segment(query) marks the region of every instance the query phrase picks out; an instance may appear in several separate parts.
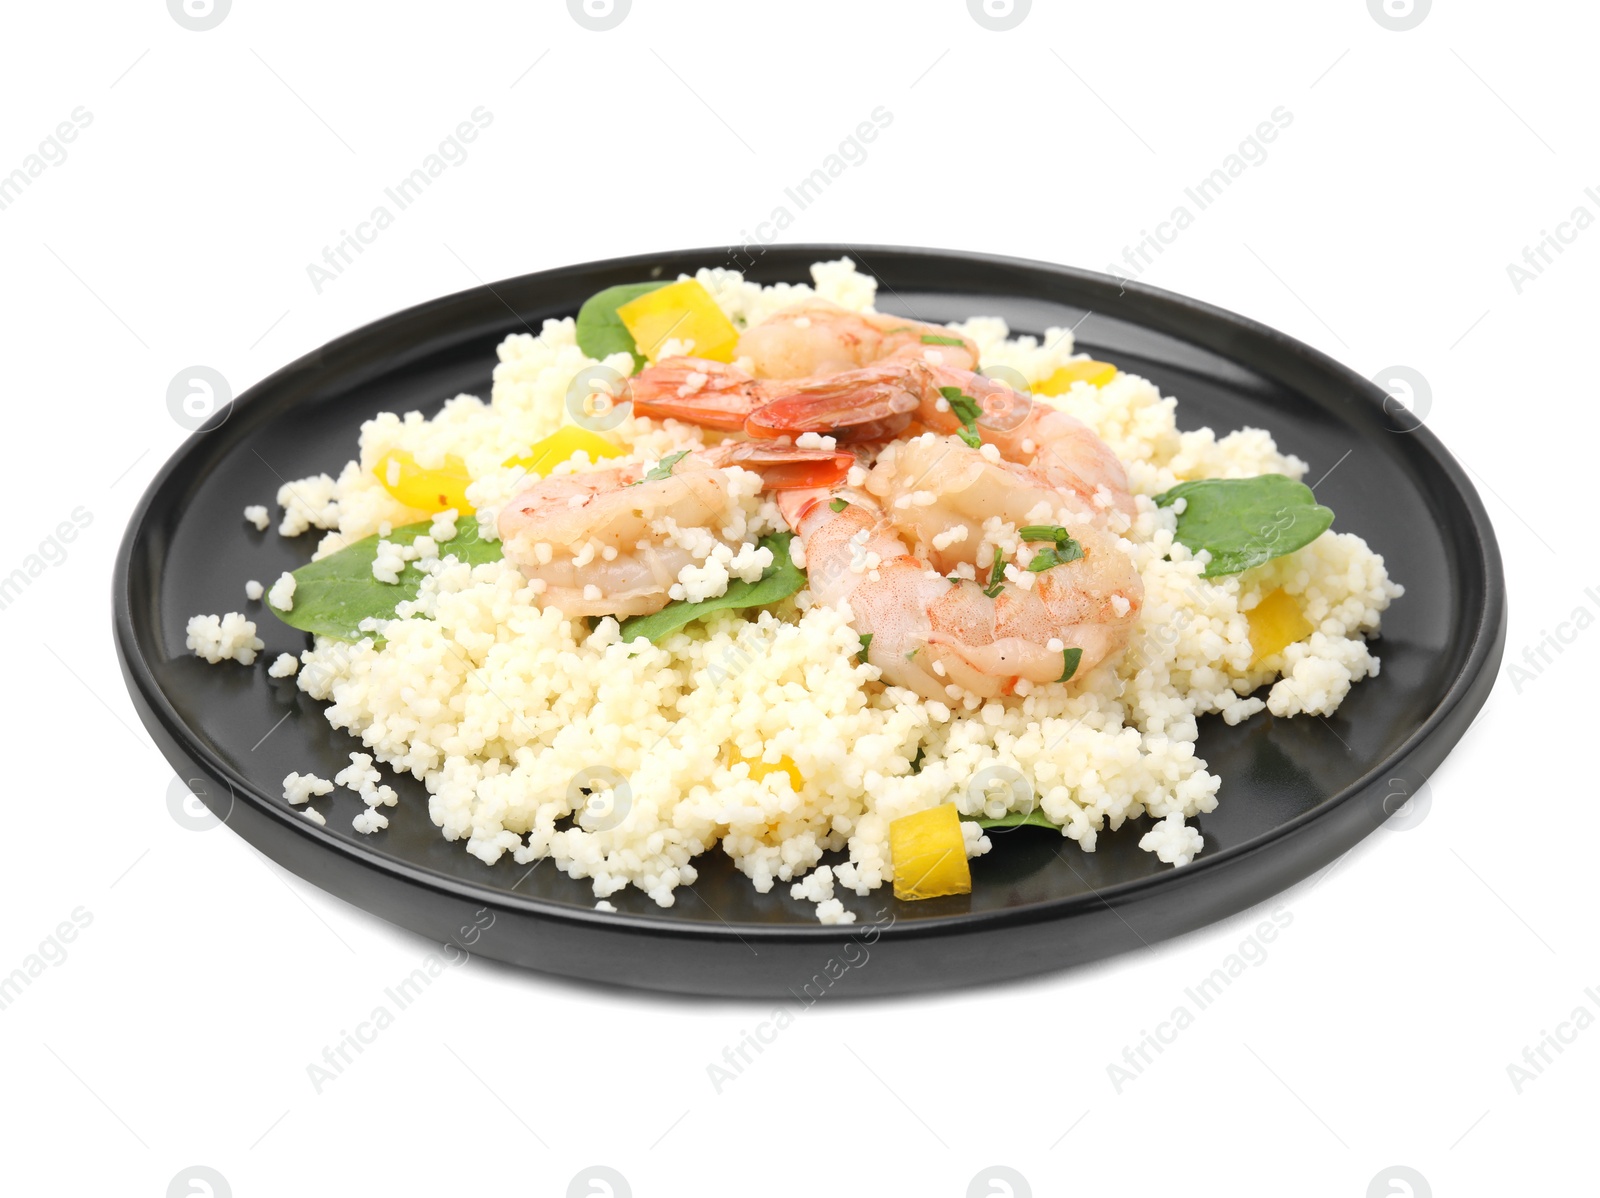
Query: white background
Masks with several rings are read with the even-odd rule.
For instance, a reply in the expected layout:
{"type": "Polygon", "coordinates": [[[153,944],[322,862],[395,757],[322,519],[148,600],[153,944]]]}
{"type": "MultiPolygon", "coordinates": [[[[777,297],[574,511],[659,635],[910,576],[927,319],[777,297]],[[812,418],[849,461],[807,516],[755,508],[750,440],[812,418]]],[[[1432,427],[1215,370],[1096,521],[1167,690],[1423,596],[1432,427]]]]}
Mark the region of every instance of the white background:
{"type": "Polygon", "coordinates": [[[868,154],[793,222],[784,239],[927,245],[1005,253],[1105,269],[1281,105],[1293,124],[1141,277],[1279,326],[1368,374],[1403,363],[1430,383],[1429,424],[1475,475],[1500,535],[1512,597],[1507,663],[1593,600],[1593,337],[1600,230],[1586,229],[1520,294],[1506,267],[1581,204],[1600,216],[1593,122],[1593,9],[1585,4],[1442,2],[1409,32],[1385,29],[1362,1],[1035,5],[1015,30],[984,29],[960,0],[677,3],[643,0],[610,32],[586,30],[555,0],[447,5],[243,0],[210,32],[185,30],[159,1],[9,5],[0,86],[0,175],[18,166],[79,105],[93,121],[0,215],[9,492],[0,573],[10,572],[78,506],[93,523],[0,617],[11,681],[10,830],[0,920],[0,974],[20,965],[77,908],[93,921],[1,1016],[7,1192],[160,1195],[193,1164],[217,1169],[234,1195],[458,1192],[555,1195],[596,1162],[621,1171],[635,1194],[958,1194],[994,1163],[1020,1171],[1035,1194],[1184,1192],[1303,1195],[1569,1193],[1589,1187],[1600,1029],[1588,1028],[1519,1093],[1506,1069],[1600,987],[1592,902],[1594,785],[1572,745],[1574,712],[1590,710],[1600,636],[1586,632],[1527,678],[1503,674],[1483,718],[1432,781],[1432,807],[1418,826],[1375,834],[1327,874],[1278,898],[1292,922],[1255,966],[1119,1094],[1106,1069],[1248,937],[1267,909],[1090,970],[946,997],[813,1007],[719,1096],[706,1067],[771,1008],[588,989],[476,961],[446,974],[336,1081],[315,1092],[305,1070],[432,947],[279,871],[227,831],[195,834],[167,814],[168,767],[144,737],[118,676],[106,620],[112,553],[141,488],[184,437],[164,404],[173,374],[199,362],[242,388],[332,337],[411,303],[501,277],[601,256],[740,241],[878,105],[894,118],[868,154]],[[480,104],[494,121],[456,165],[320,295],[305,269],[480,104]],[[1397,1164],[1427,1179],[1408,1191],[1383,1178],[1397,1164]]]}

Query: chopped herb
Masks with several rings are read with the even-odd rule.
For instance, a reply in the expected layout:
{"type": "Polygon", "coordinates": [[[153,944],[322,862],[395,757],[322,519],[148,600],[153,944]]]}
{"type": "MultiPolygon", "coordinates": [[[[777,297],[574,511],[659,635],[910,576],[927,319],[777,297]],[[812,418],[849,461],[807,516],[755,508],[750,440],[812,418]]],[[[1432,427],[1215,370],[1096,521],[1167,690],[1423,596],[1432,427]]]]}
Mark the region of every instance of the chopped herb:
{"type": "Polygon", "coordinates": [[[1046,541],[1053,542],[1050,546],[1039,551],[1030,561],[1027,568],[1035,574],[1056,566],[1080,559],[1084,556],[1081,546],[1063,526],[1034,525],[1021,527],[1017,533],[1022,540],[1030,542],[1046,541]]]}
{"type": "Polygon", "coordinates": [[[899,326],[885,331],[885,335],[891,335],[900,333],[913,331],[911,326],[899,326]]]}
{"type": "Polygon", "coordinates": [[[920,650],[920,646],[919,646],[912,649],[905,654],[906,660],[911,661],[920,650]]]}
{"type": "Polygon", "coordinates": [[[873,638],[873,633],[868,633],[864,634],[860,634],[860,647],[856,656],[861,661],[865,663],[868,656],[868,651],[873,638]]]}
{"type": "Polygon", "coordinates": [[[990,585],[984,589],[984,594],[991,599],[996,597],[1002,589],[1005,582],[1003,572],[1004,558],[1003,551],[997,546],[995,550],[994,562],[989,575],[990,585]]]}
{"type": "Polygon", "coordinates": [[[920,772],[925,756],[925,746],[919,745],[916,753],[911,762],[911,772],[915,774],[920,772]]]}
{"type": "Polygon", "coordinates": [[[923,334],[920,339],[923,344],[961,347],[966,344],[962,338],[927,334],[923,334]]]}
{"type": "Polygon", "coordinates": [[[829,506],[832,511],[836,513],[842,512],[849,505],[847,501],[842,498],[836,498],[830,501],[829,506]]]}
{"type": "Polygon", "coordinates": [[[1081,661],[1083,650],[1077,646],[1064,650],[1064,666],[1063,673],[1057,681],[1064,682],[1073,677],[1077,670],[1081,661]]]}
{"type": "Polygon", "coordinates": [[[982,444],[981,438],[977,431],[977,423],[983,414],[982,408],[974,398],[963,393],[958,387],[948,386],[939,388],[940,394],[949,404],[951,410],[962,423],[962,427],[955,433],[968,447],[977,448],[982,444]]]}
{"type": "Polygon", "coordinates": [[[939,387],[940,394],[950,405],[952,411],[966,424],[975,424],[982,415],[982,408],[974,398],[962,392],[959,387],[951,386],[939,387]]]}
{"type": "Polygon", "coordinates": [[[670,477],[675,466],[680,460],[687,456],[690,451],[686,450],[673,453],[666,456],[640,479],[629,485],[639,485],[645,482],[662,481],[670,477]]]}
{"type": "Polygon", "coordinates": [[[1027,568],[1030,572],[1039,573],[1051,568],[1081,559],[1084,555],[1082,548],[1075,540],[1068,538],[1066,540],[1040,550],[1030,561],[1027,568]]]}

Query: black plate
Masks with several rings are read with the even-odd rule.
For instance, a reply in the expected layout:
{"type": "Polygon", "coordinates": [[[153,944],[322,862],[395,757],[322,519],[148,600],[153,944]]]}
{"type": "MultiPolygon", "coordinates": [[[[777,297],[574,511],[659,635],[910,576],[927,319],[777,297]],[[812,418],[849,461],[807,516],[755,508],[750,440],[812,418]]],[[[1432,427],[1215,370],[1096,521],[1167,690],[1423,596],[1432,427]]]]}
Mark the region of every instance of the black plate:
{"type": "Polygon", "coordinates": [[[406,776],[388,830],[368,838],[350,830],[360,800],[342,789],[323,802],[328,827],[315,827],[281,800],[281,779],[292,770],[332,777],[356,744],[328,726],[318,704],[263,669],[276,652],[302,650],[307,639],[251,604],[267,652],[254,668],[206,665],[183,648],[190,614],[245,609],[242,584],[302,565],[313,542],[257,533],[240,521],[245,504],[270,502],[281,480],[337,469],[355,452],[360,422],[380,410],[431,412],[458,391],[488,395],[495,345],[506,335],[573,312],[590,293],[614,284],[732,262],[728,251],[692,250],[581,265],[479,287],[412,308],[344,336],[247,390],[216,429],[195,434],[157,475],[132,518],[117,560],[113,598],[117,647],[134,704],[164,755],[233,829],[276,861],[339,897],[437,940],[471,941],[471,951],[555,974],[666,990],[747,996],[893,993],[999,980],[1089,961],[1189,931],[1263,900],[1349,850],[1420,786],[1464,732],[1492,686],[1505,635],[1504,579],[1493,530],[1467,477],[1434,437],[1372,384],[1309,347],[1251,321],[1191,300],[1091,273],[1026,261],[947,252],[813,245],[768,248],[745,271],[760,283],[806,280],[811,262],[848,254],[880,280],[880,308],[934,322],[997,313],[1018,333],[1079,324],[1078,344],[1178,395],[1180,427],[1264,427],[1318,474],[1344,460],[1317,489],[1342,529],[1364,535],[1408,592],[1384,615],[1380,677],[1359,683],[1333,719],[1257,717],[1235,728],[1204,720],[1198,750],[1223,780],[1218,810],[1197,820],[1207,846],[1195,863],[1176,871],[1137,848],[1138,827],[1102,835],[1093,855],[1042,831],[1011,832],[975,864],[972,895],[901,904],[885,889],[846,903],[862,913],[855,927],[823,928],[783,884],[759,896],[716,850],[700,859],[701,879],[664,910],[633,889],[612,897],[619,913],[595,912],[589,886],[545,863],[530,873],[507,856],[491,868],[442,838],[428,818],[425,790],[406,776]]]}

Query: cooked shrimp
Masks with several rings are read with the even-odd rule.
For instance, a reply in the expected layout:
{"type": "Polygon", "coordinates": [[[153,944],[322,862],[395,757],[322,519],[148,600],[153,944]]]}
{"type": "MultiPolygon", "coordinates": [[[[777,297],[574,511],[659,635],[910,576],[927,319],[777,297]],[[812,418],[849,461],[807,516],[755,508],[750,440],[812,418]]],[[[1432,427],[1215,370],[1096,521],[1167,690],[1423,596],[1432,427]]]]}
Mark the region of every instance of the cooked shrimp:
{"type": "Polygon", "coordinates": [[[630,381],[629,388],[635,414],[657,418],[673,418],[716,429],[736,431],[743,427],[748,416],[769,400],[767,385],[740,369],[722,362],[686,357],[664,358],[646,368],[630,381]]]}
{"type": "Polygon", "coordinates": [[[802,306],[777,313],[764,322],[744,330],[737,344],[736,356],[750,359],[757,377],[767,379],[816,379],[860,368],[887,358],[969,367],[977,365],[977,350],[971,342],[950,329],[887,314],[852,312],[818,298],[802,306]]]}
{"type": "Polygon", "coordinates": [[[745,563],[755,547],[746,545],[747,506],[759,490],[826,485],[843,477],[855,459],[848,453],[743,442],[732,442],[668,458],[647,473],[643,463],[543,479],[506,505],[497,519],[505,554],[532,581],[544,583],[539,602],[571,616],[648,614],[667,605],[685,567],[700,565],[721,546],[735,552],[722,554],[736,564],[745,563]],[[736,466],[760,475],[760,483],[726,468],[736,466]]]}
{"type": "Polygon", "coordinates": [[[759,438],[777,438],[811,431],[826,433],[835,431],[828,421],[829,414],[844,412],[847,420],[838,430],[851,440],[878,440],[898,434],[910,424],[913,414],[923,406],[933,377],[931,368],[920,362],[896,361],[841,372],[826,378],[802,380],[791,384],[767,383],[767,401],[750,413],[742,426],[747,435],[759,438]]]}
{"type": "Polygon", "coordinates": [[[1131,518],[1136,512],[1124,467],[1109,447],[1084,423],[1048,403],[1017,392],[1003,382],[968,370],[934,367],[932,394],[927,392],[917,417],[926,428],[945,433],[956,432],[964,423],[943,390],[952,386],[973,399],[982,412],[972,429],[984,443],[993,444],[1007,460],[1029,466],[1056,486],[1069,490],[1093,510],[1117,509],[1131,518]]]}
{"type": "Polygon", "coordinates": [[[956,439],[924,436],[886,450],[861,490],[788,491],[779,496],[780,509],[804,546],[809,589],[819,602],[848,603],[856,631],[870,638],[867,661],[881,669],[883,680],[935,700],[1009,695],[1024,681],[1036,685],[1084,675],[1124,647],[1143,601],[1142,581],[1115,537],[1088,523],[1059,524],[1077,511],[1077,499],[1026,467],[994,460],[956,439]],[[990,532],[1013,543],[1015,563],[996,577],[990,532]],[[1041,524],[1051,543],[1034,547],[1017,545],[1016,525],[1041,524]],[[1041,569],[1026,569],[1046,550],[1065,560],[1070,544],[1082,555],[1041,569]]]}
{"type": "Polygon", "coordinates": [[[903,430],[914,420],[924,428],[943,433],[962,431],[996,447],[1007,460],[1033,468],[1055,486],[1071,491],[1088,511],[1119,511],[1131,518],[1136,510],[1123,466],[1108,446],[1086,425],[1069,414],[984,375],[967,370],[906,360],[882,362],[872,368],[839,374],[828,380],[798,384],[785,392],[770,384],[771,399],[752,412],[743,426],[750,436],[774,438],[818,431],[846,439],[872,439],[903,430]],[[952,392],[973,402],[959,407],[949,396],[952,392]]]}

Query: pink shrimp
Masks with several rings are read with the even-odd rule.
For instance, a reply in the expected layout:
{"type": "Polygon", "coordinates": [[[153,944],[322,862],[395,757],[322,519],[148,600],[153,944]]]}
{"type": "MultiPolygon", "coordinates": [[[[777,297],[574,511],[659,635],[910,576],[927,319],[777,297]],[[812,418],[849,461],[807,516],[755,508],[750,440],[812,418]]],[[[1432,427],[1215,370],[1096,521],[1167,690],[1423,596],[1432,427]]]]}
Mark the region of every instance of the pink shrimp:
{"type": "Polygon", "coordinates": [[[992,459],[956,439],[927,435],[885,451],[862,490],[784,492],[779,507],[804,546],[809,589],[821,603],[848,603],[853,625],[869,641],[868,660],[882,671],[883,680],[943,702],[966,695],[989,697],[1013,694],[1022,681],[1035,685],[1082,677],[1123,648],[1141,608],[1144,589],[1137,570],[1114,536],[1088,523],[1058,524],[1077,513],[1076,497],[1027,467],[992,459]],[[1019,545],[1011,533],[1013,569],[999,572],[983,524],[995,517],[1012,528],[1038,523],[1048,543],[1019,545]],[[965,578],[945,575],[966,565],[965,578]],[[1061,562],[1034,570],[1039,560],[1061,562]]]}
{"type": "Polygon", "coordinates": [[[715,361],[686,357],[665,358],[641,371],[628,384],[635,414],[657,418],[672,418],[715,429],[737,431],[743,428],[748,416],[770,400],[768,385],[734,366],[715,361]]]}
{"type": "Polygon", "coordinates": [[[888,314],[852,312],[822,299],[814,299],[800,306],[776,313],[764,322],[746,329],[739,340],[735,356],[751,359],[756,376],[767,379],[817,379],[867,366],[886,359],[973,367],[979,360],[973,343],[951,329],[888,314]]]}
{"type": "Polygon", "coordinates": [[[1131,518],[1136,510],[1124,468],[1113,452],[1089,427],[1066,412],[982,374],[946,366],[903,360],[843,374],[826,381],[796,385],[786,394],[777,395],[751,413],[744,425],[747,435],[772,438],[819,432],[845,439],[873,439],[904,430],[913,420],[926,429],[948,434],[962,431],[996,447],[1010,462],[1029,466],[1056,486],[1072,492],[1085,510],[1104,512],[1114,509],[1131,518]]]}
{"type": "Polygon", "coordinates": [[[1093,430],[1070,414],[987,376],[949,367],[934,367],[932,401],[923,403],[917,418],[930,430],[953,434],[965,424],[945,390],[954,387],[961,395],[971,397],[982,412],[971,428],[984,443],[993,444],[1008,461],[1029,466],[1057,486],[1069,490],[1091,509],[1116,509],[1131,518],[1136,510],[1123,464],[1093,430]]]}
{"type": "Polygon", "coordinates": [[[684,536],[682,530],[706,530],[714,542],[742,551],[751,494],[725,468],[737,466],[761,475],[763,489],[825,486],[842,478],[855,460],[849,453],[765,443],[729,442],[711,448],[670,456],[646,473],[645,462],[543,479],[503,507],[497,522],[505,554],[530,580],[543,584],[540,605],[555,606],[568,616],[649,614],[666,605],[684,567],[702,563],[712,547],[705,537],[684,536]]]}

